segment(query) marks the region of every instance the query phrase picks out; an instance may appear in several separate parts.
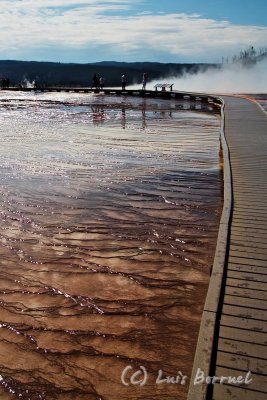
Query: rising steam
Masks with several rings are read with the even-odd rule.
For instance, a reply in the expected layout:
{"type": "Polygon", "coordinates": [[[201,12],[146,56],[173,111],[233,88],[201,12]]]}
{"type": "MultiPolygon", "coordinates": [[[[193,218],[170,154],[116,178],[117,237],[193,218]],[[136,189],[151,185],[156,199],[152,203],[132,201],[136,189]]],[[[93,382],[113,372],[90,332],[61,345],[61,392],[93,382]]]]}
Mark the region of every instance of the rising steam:
{"type": "MultiPolygon", "coordinates": [[[[251,65],[244,65],[241,63],[235,63],[225,64],[221,67],[216,69],[215,68],[211,68],[205,71],[200,71],[195,74],[184,73],[181,77],[173,77],[164,78],[163,80],[170,83],[174,83],[174,90],[181,91],[220,93],[267,93],[267,59],[266,58],[251,65]]],[[[158,81],[156,82],[151,82],[148,88],[152,88],[158,81]]]]}

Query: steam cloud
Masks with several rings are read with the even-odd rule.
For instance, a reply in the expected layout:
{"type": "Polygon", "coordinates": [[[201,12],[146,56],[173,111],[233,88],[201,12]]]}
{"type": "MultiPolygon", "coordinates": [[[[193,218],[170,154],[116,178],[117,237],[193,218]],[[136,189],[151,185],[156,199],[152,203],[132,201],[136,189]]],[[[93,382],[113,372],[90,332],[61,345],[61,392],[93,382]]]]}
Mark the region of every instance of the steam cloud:
{"type": "MultiPolygon", "coordinates": [[[[203,72],[199,72],[195,74],[190,74],[186,73],[181,77],[169,77],[162,80],[170,83],[174,83],[174,90],[180,91],[184,91],[218,93],[267,93],[267,58],[251,66],[244,66],[238,63],[226,64],[220,69],[215,69],[211,68],[203,72]]],[[[148,89],[153,87],[158,82],[151,82],[148,89]]]]}

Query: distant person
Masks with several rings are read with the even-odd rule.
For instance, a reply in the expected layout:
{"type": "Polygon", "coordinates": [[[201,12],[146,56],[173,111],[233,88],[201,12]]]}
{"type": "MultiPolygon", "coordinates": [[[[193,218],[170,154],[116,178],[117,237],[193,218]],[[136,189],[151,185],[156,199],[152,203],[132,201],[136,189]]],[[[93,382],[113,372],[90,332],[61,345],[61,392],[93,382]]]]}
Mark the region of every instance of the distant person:
{"type": "Polygon", "coordinates": [[[92,87],[95,87],[93,88],[98,89],[100,85],[100,78],[99,74],[94,74],[93,78],[93,82],[92,87]]]}
{"type": "Polygon", "coordinates": [[[127,80],[127,76],[125,72],[121,77],[122,90],[125,90],[126,88],[127,80]]]}
{"type": "Polygon", "coordinates": [[[100,76],[101,75],[97,74],[97,80],[96,85],[97,83],[97,89],[101,88],[100,87],[100,76]]]}
{"type": "Polygon", "coordinates": [[[103,76],[100,76],[99,83],[100,89],[103,90],[104,86],[105,80],[103,76]]]}
{"type": "Polygon", "coordinates": [[[1,89],[2,88],[9,88],[10,84],[10,82],[8,78],[2,78],[0,82],[1,89]]]}
{"type": "Polygon", "coordinates": [[[143,73],[142,82],[142,90],[146,90],[147,78],[147,73],[143,73]]]}
{"type": "Polygon", "coordinates": [[[96,74],[94,74],[92,79],[92,83],[91,88],[94,88],[96,83],[96,74]]]}
{"type": "Polygon", "coordinates": [[[32,84],[34,89],[38,89],[39,87],[39,78],[37,75],[36,77],[33,81],[32,84]]]}

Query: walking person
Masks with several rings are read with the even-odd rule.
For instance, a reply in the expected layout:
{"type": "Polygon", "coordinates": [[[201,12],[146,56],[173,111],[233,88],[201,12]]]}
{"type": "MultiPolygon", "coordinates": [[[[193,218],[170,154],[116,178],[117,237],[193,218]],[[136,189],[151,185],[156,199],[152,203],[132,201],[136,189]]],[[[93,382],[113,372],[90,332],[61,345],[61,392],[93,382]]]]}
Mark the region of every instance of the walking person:
{"type": "Polygon", "coordinates": [[[142,82],[142,90],[146,90],[147,78],[147,73],[143,73],[142,82]]]}
{"type": "Polygon", "coordinates": [[[126,88],[127,80],[127,76],[125,72],[121,77],[122,90],[125,90],[126,88]]]}

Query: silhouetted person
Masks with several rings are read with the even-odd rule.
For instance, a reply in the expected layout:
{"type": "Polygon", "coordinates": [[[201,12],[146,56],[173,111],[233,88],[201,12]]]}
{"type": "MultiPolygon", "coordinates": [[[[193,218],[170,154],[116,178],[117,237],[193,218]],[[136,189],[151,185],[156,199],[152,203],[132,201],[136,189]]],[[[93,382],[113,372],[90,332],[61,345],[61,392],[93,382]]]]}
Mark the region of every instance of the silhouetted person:
{"type": "Polygon", "coordinates": [[[93,87],[95,87],[95,89],[98,89],[100,85],[100,78],[98,74],[94,74],[93,79],[93,87]]]}
{"type": "Polygon", "coordinates": [[[37,76],[32,83],[34,88],[34,89],[38,89],[39,87],[39,77],[37,76]]]}
{"type": "Polygon", "coordinates": [[[127,80],[127,76],[125,72],[121,77],[122,90],[125,90],[126,88],[127,80]]]}
{"type": "Polygon", "coordinates": [[[147,78],[147,73],[143,73],[142,82],[142,90],[146,90],[147,78]]]}
{"type": "Polygon", "coordinates": [[[10,85],[10,80],[7,78],[1,78],[0,84],[1,88],[8,88],[10,85]]]}
{"type": "Polygon", "coordinates": [[[103,90],[104,86],[105,80],[103,76],[100,76],[99,83],[100,89],[103,90]]]}
{"type": "Polygon", "coordinates": [[[97,75],[95,74],[94,73],[92,80],[92,88],[94,88],[96,84],[96,79],[97,75]]]}

